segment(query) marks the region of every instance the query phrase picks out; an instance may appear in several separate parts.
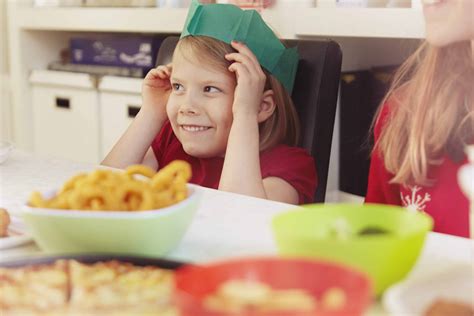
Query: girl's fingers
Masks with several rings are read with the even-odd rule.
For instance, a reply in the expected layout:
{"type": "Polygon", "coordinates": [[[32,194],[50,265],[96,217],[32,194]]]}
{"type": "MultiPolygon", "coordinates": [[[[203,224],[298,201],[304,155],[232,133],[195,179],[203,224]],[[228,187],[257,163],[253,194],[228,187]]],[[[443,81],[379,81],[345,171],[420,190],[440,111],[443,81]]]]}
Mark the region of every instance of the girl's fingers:
{"type": "Polygon", "coordinates": [[[169,77],[170,75],[171,77],[171,71],[168,67],[164,66],[160,66],[155,69],[157,69],[159,74],[164,74],[169,77]]]}
{"type": "Polygon", "coordinates": [[[162,70],[158,68],[153,68],[155,69],[150,70],[145,78],[146,79],[151,79],[160,78],[165,74],[162,70]]]}
{"type": "Polygon", "coordinates": [[[170,86],[170,82],[169,82],[171,74],[171,69],[168,65],[164,66],[165,65],[161,65],[149,71],[144,80],[144,84],[148,86],[157,88],[162,87],[166,87],[170,86]]]}
{"type": "Polygon", "coordinates": [[[162,79],[168,79],[170,78],[170,74],[164,71],[159,71],[158,74],[159,78],[162,79]]]}
{"type": "Polygon", "coordinates": [[[169,78],[171,75],[171,68],[167,66],[159,66],[157,69],[162,73],[166,74],[169,78]]]}
{"type": "Polygon", "coordinates": [[[256,66],[250,61],[249,61],[247,57],[242,55],[238,53],[234,53],[226,55],[226,59],[235,62],[232,64],[240,64],[244,66],[248,71],[249,75],[251,75],[254,77],[264,77],[265,75],[260,65],[256,66]]]}
{"type": "Polygon", "coordinates": [[[243,55],[245,54],[237,53],[230,53],[225,55],[225,58],[230,61],[236,61],[242,63],[246,63],[252,65],[253,65],[253,61],[247,56],[243,55]]]}
{"type": "Polygon", "coordinates": [[[160,72],[168,75],[169,77],[171,74],[172,68],[172,64],[167,64],[169,65],[161,65],[151,70],[155,72],[160,72]]]}
{"type": "Polygon", "coordinates": [[[261,66],[260,65],[257,60],[254,60],[248,56],[241,53],[229,53],[231,54],[226,54],[225,57],[227,60],[245,64],[254,75],[260,77],[265,76],[261,66]]]}
{"type": "Polygon", "coordinates": [[[236,41],[232,41],[230,45],[240,53],[245,56],[249,58],[249,59],[256,67],[260,67],[260,64],[254,53],[243,43],[238,42],[236,41]]]}
{"type": "Polygon", "coordinates": [[[157,79],[163,79],[161,80],[169,79],[171,74],[170,73],[169,71],[163,68],[164,69],[160,69],[156,68],[149,72],[149,74],[146,79],[152,79],[150,80],[157,79]]]}
{"type": "MultiPolygon", "coordinates": [[[[250,79],[248,80],[254,80],[250,78],[253,78],[259,80],[265,80],[266,77],[265,74],[260,66],[256,67],[244,57],[241,55],[237,53],[236,52],[234,56],[227,58],[235,60],[229,67],[228,69],[235,72],[236,70],[241,69],[242,69],[240,74],[238,73],[240,75],[246,76],[250,79]],[[243,71],[245,68],[245,72],[243,71]]],[[[239,79],[239,77],[236,78],[239,79]]]]}
{"type": "Polygon", "coordinates": [[[250,76],[250,73],[246,66],[244,64],[236,62],[235,62],[229,66],[228,69],[230,71],[236,73],[237,79],[238,79],[241,77],[250,76]]]}

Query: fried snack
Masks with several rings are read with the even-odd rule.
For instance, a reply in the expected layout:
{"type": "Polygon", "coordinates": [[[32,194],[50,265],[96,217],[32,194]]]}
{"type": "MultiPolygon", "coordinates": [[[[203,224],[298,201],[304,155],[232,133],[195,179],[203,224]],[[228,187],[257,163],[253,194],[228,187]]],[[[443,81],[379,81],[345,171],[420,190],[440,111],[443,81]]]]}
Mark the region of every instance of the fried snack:
{"type": "Polygon", "coordinates": [[[153,169],[147,166],[141,165],[132,165],[126,169],[125,173],[131,177],[134,175],[139,174],[149,178],[153,178],[153,176],[157,173],[153,169]]]}
{"type": "Polygon", "coordinates": [[[37,266],[30,266],[19,268],[0,268],[0,309],[2,313],[11,310],[31,310],[39,312],[62,307],[67,303],[68,292],[67,261],[59,260],[52,264],[37,266]]]}
{"type": "Polygon", "coordinates": [[[233,313],[244,314],[249,312],[264,313],[298,312],[311,313],[316,312],[317,307],[318,309],[330,312],[337,312],[343,310],[347,302],[347,296],[343,289],[336,287],[327,288],[322,294],[319,302],[312,294],[305,290],[296,288],[286,289],[274,289],[267,284],[259,281],[245,280],[237,280],[233,279],[222,283],[215,292],[205,297],[203,303],[204,306],[207,310],[220,313],[233,313]]]}
{"type": "Polygon", "coordinates": [[[86,264],[71,260],[69,266],[71,289],[69,303],[71,307],[92,309],[146,305],[150,306],[155,305],[166,306],[170,304],[173,290],[174,289],[173,272],[169,270],[161,269],[151,266],[142,267],[127,263],[116,261],[100,262],[92,264],[86,264]]]}
{"type": "Polygon", "coordinates": [[[243,313],[252,311],[253,312],[311,312],[315,310],[317,303],[315,298],[309,293],[301,289],[292,289],[278,290],[272,289],[269,285],[257,281],[241,280],[229,280],[220,285],[215,294],[208,295],[204,300],[204,305],[209,311],[220,312],[243,313]]]}
{"type": "Polygon", "coordinates": [[[328,310],[335,311],[342,309],[343,309],[346,304],[347,298],[345,293],[342,289],[335,287],[334,287],[327,289],[323,294],[321,300],[322,305],[328,310]]]}
{"type": "Polygon", "coordinates": [[[302,312],[307,312],[314,311],[316,307],[316,301],[310,294],[303,290],[299,289],[291,289],[287,290],[282,290],[274,291],[271,298],[268,302],[262,306],[261,310],[265,312],[290,312],[296,310],[302,312]]]}
{"type": "Polygon", "coordinates": [[[10,218],[9,214],[6,209],[2,208],[0,208],[0,237],[6,237],[7,235],[8,227],[10,223],[10,218]]]}
{"type": "Polygon", "coordinates": [[[81,173],[69,179],[52,199],[46,199],[38,192],[32,192],[28,204],[33,207],[58,209],[89,210],[135,211],[157,209],[177,203],[187,197],[187,184],[191,177],[191,167],[187,162],[177,160],[170,163],[157,173],[152,169],[143,165],[134,165],[129,167],[123,172],[119,172],[103,169],[96,170],[88,174],[81,173]]]}

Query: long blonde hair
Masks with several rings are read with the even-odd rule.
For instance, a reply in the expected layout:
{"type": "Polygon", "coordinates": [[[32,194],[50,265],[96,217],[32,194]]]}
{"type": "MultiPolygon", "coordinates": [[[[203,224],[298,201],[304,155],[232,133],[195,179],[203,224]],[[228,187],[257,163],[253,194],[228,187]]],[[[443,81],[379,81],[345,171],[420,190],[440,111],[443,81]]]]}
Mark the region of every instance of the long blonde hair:
{"type": "MultiPolygon", "coordinates": [[[[276,107],[273,115],[259,125],[260,152],[282,143],[291,146],[297,146],[299,138],[299,123],[297,113],[291,98],[281,83],[264,69],[267,78],[265,86],[265,90],[273,90],[276,107]]],[[[179,40],[176,50],[183,54],[189,53],[201,62],[226,72],[231,63],[224,58],[225,54],[235,52],[231,46],[221,41],[205,36],[188,36],[179,40]]]]}
{"type": "Polygon", "coordinates": [[[384,127],[374,149],[380,151],[383,157],[386,169],[394,175],[391,183],[408,184],[432,185],[434,180],[428,178],[428,167],[440,164],[444,155],[448,155],[455,161],[460,161],[464,155],[463,150],[464,146],[474,140],[474,126],[473,95],[472,86],[474,75],[471,53],[470,42],[462,42],[439,48],[430,46],[426,41],[419,48],[398,70],[394,77],[391,88],[382,102],[382,106],[388,100],[391,105],[389,109],[389,115],[384,123],[384,127]]]}

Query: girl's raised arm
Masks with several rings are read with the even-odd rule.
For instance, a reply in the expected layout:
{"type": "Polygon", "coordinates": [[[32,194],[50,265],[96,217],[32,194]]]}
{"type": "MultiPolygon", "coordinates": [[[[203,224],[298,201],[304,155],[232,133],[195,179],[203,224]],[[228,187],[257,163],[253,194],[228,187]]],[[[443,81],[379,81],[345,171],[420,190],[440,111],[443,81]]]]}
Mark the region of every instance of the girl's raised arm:
{"type": "Polygon", "coordinates": [[[259,137],[259,129],[258,124],[271,116],[275,108],[272,90],[263,91],[265,86],[266,76],[254,54],[242,43],[233,42],[231,45],[239,52],[226,55],[227,60],[235,61],[228,68],[237,75],[237,84],[235,92],[233,108],[233,121],[228,141],[224,164],[219,185],[219,190],[227,191],[294,204],[298,204],[298,193],[289,183],[279,178],[273,177],[262,179],[260,164],[259,137]]]}
{"type": "Polygon", "coordinates": [[[161,129],[167,118],[166,111],[166,106],[171,89],[170,78],[172,68],[170,64],[165,66],[160,66],[149,71],[143,82],[142,91],[143,104],[139,112],[131,124],[102,162],[103,165],[119,168],[124,168],[133,164],[146,164],[153,168],[157,168],[157,162],[153,152],[150,147],[153,140],[161,129]]]}

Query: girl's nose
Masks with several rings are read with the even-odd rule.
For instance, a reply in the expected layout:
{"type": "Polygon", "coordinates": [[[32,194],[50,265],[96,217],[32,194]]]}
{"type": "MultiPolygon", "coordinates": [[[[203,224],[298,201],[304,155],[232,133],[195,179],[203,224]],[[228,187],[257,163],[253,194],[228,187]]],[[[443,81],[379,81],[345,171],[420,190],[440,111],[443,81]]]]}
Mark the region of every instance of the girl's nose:
{"type": "Polygon", "coordinates": [[[196,115],[198,114],[197,109],[191,106],[186,105],[182,105],[180,108],[179,112],[182,114],[191,115],[196,115]]]}
{"type": "Polygon", "coordinates": [[[180,106],[179,111],[182,114],[192,115],[196,115],[199,114],[199,110],[197,105],[196,104],[198,96],[193,96],[189,93],[183,101],[180,106]]]}

